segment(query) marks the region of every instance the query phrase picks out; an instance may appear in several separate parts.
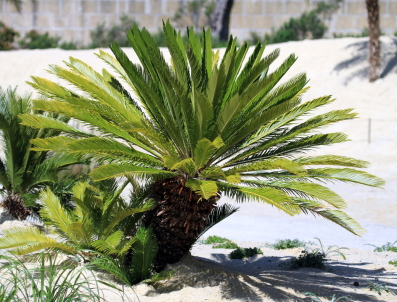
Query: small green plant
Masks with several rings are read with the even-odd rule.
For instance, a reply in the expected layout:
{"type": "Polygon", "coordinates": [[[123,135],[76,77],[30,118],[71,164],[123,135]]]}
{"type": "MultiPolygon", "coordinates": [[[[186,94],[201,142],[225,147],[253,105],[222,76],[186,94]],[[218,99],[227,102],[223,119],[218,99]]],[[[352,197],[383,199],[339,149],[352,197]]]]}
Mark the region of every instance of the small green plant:
{"type": "Polygon", "coordinates": [[[381,292],[389,293],[395,295],[397,295],[397,292],[387,287],[387,285],[381,282],[380,283],[378,277],[377,279],[376,277],[374,282],[370,281],[367,287],[365,287],[371,291],[374,291],[378,293],[380,295],[383,293],[381,292]]]}
{"type": "Polygon", "coordinates": [[[258,254],[264,255],[260,248],[255,247],[253,248],[243,248],[239,247],[233,251],[229,254],[230,259],[239,259],[248,258],[258,254]]]}
{"type": "Polygon", "coordinates": [[[329,246],[329,247],[325,249],[320,239],[316,237],[314,238],[319,241],[320,247],[320,249],[316,249],[313,251],[318,252],[322,251],[321,252],[326,258],[330,256],[332,254],[337,254],[341,256],[345,261],[346,259],[345,255],[340,251],[343,250],[349,250],[349,248],[345,247],[339,247],[335,245],[329,246]]]}
{"type": "Polygon", "coordinates": [[[296,248],[301,247],[306,247],[307,243],[303,241],[296,239],[290,240],[292,239],[287,239],[283,240],[279,239],[273,245],[269,245],[273,248],[277,250],[286,249],[296,248]]]}
{"type": "Polygon", "coordinates": [[[36,30],[32,30],[27,33],[26,34],[24,38],[20,41],[19,42],[20,47],[26,49],[43,49],[54,48],[58,47],[58,43],[60,39],[60,37],[50,37],[48,32],[41,34],[37,31],[36,30]]]}
{"type": "Polygon", "coordinates": [[[312,268],[316,268],[324,270],[326,268],[325,263],[326,259],[324,254],[318,251],[310,252],[306,250],[303,250],[299,256],[294,258],[289,261],[286,261],[279,264],[280,267],[288,266],[291,269],[297,269],[307,267],[312,268]]]}
{"type": "Polygon", "coordinates": [[[229,239],[215,235],[211,236],[209,236],[209,237],[202,241],[202,243],[207,244],[224,243],[231,240],[229,240],[229,239]]]}
{"type": "Polygon", "coordinates": [[[396,241],[392,243],[388,242],[386,244],[379,247],[376,246],[372,244],[365,244],[368,245],[375,247],[374,252],[384,252],[388,251],[397,252],[397,246],[394,245],[397,243],[397,239],[396,241]]]}
{"type": "Polygon", "coordinates": [[[397,267],[397,260],[393,260],[395,261],[389,261],[389,264],[393,265],[397,267]]]}
{"type": "Polygon", "coordinates": [[[7,27],[4,23],[0,21],[0,50],[10,50],[14,48],[13,45],[15,38],[19,36],[19,33],[13,29],[9,27],[7,27]]]}
{"type": "Polygon", "coordinates": [[[236,249],[240,247],[235,243],[230,241],[226,241],[226,242],[219,244],[214,245],[212,248],[216,249],[217,248],[234,249],[236,249]]]}
{"type": "Polygon", "coordinates": [[[2,286],[0,290],[0,298],[4,297],[3,301],[7,301],[58,302],[91,301],[93,302],[102,301],[101,292],[98,286],[99,283],[109,286],[114,289],[118,288],[96,279],[95,275],[83,266],[79,268],[69,262],[65,264],[60,264],[56,256],[42,253],[35,257],[40,260],[38,265],[32,269],[25,266],[24,262],[16,258],[1,255],[0,259],[7,262],[0,269],[2,286]]]}
{"type": "MultiPolygon", "coordinates": [[[[319,296],[311,292],[305,292],[304,295],[310,297],[312,302],[323,302],[319,296]]],[[[333,294],[330,301],[328,302],[337,302],[342,300],[343,298],[346,301],[351,301],[349,297],[347,296],[345,296],[337,297],[336,294],[333,294]]]]}

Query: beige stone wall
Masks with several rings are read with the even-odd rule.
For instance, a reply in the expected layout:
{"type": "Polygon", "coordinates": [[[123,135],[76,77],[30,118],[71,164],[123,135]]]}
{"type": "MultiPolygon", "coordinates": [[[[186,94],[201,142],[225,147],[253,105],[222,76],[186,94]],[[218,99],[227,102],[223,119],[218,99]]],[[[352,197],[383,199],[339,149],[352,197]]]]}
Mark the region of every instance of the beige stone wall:
{"type": "MultiPolygon", "coordinates": [[[[12,5],[4,0],[0,0],[0,20],[19,31],[23,36],[28,30],[35,29],[62,37],[62,41],[74,41],[83,44],[89,44],[89,32],[102,22],[109,26],[116,23],[122,15],[127,15],[136,20],[141,26],[145,26],[151,31],[156,31],[161,25],[163,19],[172,18],[181,3],[187,0],[34,0],[24,0],[21,14],[17,13],[12,5]]],[[[315,0],[236,0],[232,11],[230,28],[233,35],[237,35],[241,39],[249,38],[250,32],[255,31],[259,33],[270,32],[272,28],[276,28],[291,17],[298,17],[303,11],[315,8],[315,0]]],[[[365,0],[344,0],[339,10],[328,22],[329,31],[328,35],[332,36],[332,33],[357,33],[367,26],[365,0]]],[[[382,29],[386,34],[393,34],[397,29],[397,0],[380,0],[381,25],[382,29]]]]}

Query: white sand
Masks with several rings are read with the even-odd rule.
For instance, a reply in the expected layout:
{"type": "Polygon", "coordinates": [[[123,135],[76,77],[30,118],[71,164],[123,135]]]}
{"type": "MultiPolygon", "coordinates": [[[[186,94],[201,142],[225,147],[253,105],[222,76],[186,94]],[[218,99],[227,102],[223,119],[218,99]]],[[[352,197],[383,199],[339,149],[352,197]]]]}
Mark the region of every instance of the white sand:
{"type": "MultiPolygon", "coordinates": [[[[199,277],[195,274],[182,275],[169,283],[182,283],[179,287],[172,285],[168,288],[184,288],[167,293],[167,285],[152,297],[140,295],[140,301],[217,301],[225,299],[249,301],[302,301],[304,291],[312,291],[329,297],[333,293],[346,293],[355,295],[355,301],[397,301],[397,296],[368,296],[369,291],[364,289],[370,279],[376,275],[383,281],[396,282],[396,269],[387,264],[389,260],[397,258],[393,253],[373,253],[367,243],[380,245],[397,239],[396,199],[397,193],[397,139],[395,134],[397,129],[397,70],[396,65],[397,42],[395,38],[382,37],[382,45],[384,78],[370,84],[363,75],[367,66],[366,38],[346,38],[342,39],[293,42],[267,46],[266,54],[278,46],[281,50],[281,57],[274,63],[275,67],[292,52],[298,55],[298,60],[288,73],[288,78],[303,71],[307,73],[311,87],[304,100],[330,94],[337,98],[334,103],[322,109],[321,112],[337,109],[353,108],[359,113],[360,119],[341,123],[324,130],[346,132],[352,141],[318,150],[322,154],[339,154],[371,161],[368,171],[387,180],[384,190],[337,184],[332,187],[346,199],[349,206],[346,211],[360,222],[368,231],[362,238],[352,235],[330,222],[309,216],[288,217],[268,205],[254,204],[241,204],[241,210],[209,231],[206,235],[216,234],[240,241],[251,241],[250,246],[257,246],[262,242],[273,242],[278,238],[297,238],[307,241],[319,236],[325,245],[335,244],[352,248],[366,249],[366,251],[352,250],[348,253],[348,259],[332,258],[331,266],[335,270],[331,273],[308,269],[295,271],[278,268],[276,264],[286,256],[296,255],[298,251],[277,252],[264,248],[265,256],[256,258],[245,263],[237,260],[231,261],[224,256],[226,251],[213,250],[205,246],[195,246],[192,254],[214,261],[191,265],[193,270],[204,270],[199,277]],[[358,287],[351,286],[355,280],[366,285],[358,287]],[[221,268],[214,266],[213,262],[220,262],[221,268]],[[371,128],[369,136],[369,119],[371,119],[371,128]],[[202,288],[195,288],[195,284],[201,284],[202,288]],[[233,271],[223,274],[223,270],[233,271]]],[[[81,59],[99,70],[105,66],[93,54],[94,50],[66,51],[58,50],[45,50],[0,52],[0,83],[2,87],[19,85],[19,92],[30,89],[25,83],[31,75],[53,78],[45,72],[49,64],[59,64],[70,56],[81,59]]],[[[149,289],[141,285],[136,291],[143,293],[149,289]]],[[[133,57],[133,51],[127,48],[127,53],[133,57]]]]}

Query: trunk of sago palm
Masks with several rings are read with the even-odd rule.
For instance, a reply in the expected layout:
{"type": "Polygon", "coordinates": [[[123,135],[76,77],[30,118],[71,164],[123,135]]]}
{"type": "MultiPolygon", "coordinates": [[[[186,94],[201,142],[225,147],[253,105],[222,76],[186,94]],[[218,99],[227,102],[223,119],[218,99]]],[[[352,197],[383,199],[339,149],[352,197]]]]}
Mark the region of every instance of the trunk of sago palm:
{"type": "Polygon", "coordinates": [[[0,206],[7,210],[12,216],[20,220],[25,220],[31,213],[31,211],[25,206],[23,201],[21,197],[17,194],[11,194],[13,195],[8,195],[0,204],[0,206]]]}
{"type": "Polygon", "coordinates": [[[158,241],[159,248],[154,267],[155,271],[160,271],[164,269],[167,264],[171,264],[180,260],[191,248],[205,227],[206,222],[219,197],[219,196],[209,198],[208,200],[204,199],[190,189],[184,186],[186,180],[178,176],[156,182],[153,187],[152,198],[158,201],[158,205],[152,210],[146,213],[144,220],[144,224],[151,225],[158,241]]]}

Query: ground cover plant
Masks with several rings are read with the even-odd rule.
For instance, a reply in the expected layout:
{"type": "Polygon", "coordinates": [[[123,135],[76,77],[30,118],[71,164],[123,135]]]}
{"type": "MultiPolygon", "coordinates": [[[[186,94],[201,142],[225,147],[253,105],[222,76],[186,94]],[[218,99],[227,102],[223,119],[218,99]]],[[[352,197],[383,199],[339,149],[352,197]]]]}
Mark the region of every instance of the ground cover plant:
{"type": "Polygon", "coordinates": [[[285,239],[283,240],[279,239],[273,244],[269,246],[277,250],[286,249],[296,248],[301,247],[306,247],[307,244],[311,244],[297,239],[292,239],[294,240],[289,239],[285,239]]]}
{"type": "MultiPolygon", "coordinates": [[[[240,202],[260,202],[274,206],[292,216],[301,213],[312,213],[333,221],[354,234],[362,234],[364,230],[355,220],[342,211],[346,204],[340,196],[325,186],[324,182],[346,182],[378,187],[384,184],[382,180],[359,169],[366,167],[368,163],[348,157],[329,155],[303,156],[303,152],[319,147],[346,141],[348,137],[342,133],[316,133],[318,129],[330,124],[357,117],[350,109],[341,109],[314,116],[308,116],[312,111],[333,101],[330,95],[305,102],[301,101],[308,81],[305,74],[299,74],[281,83],[283,77],[297,59],[293,54],[270,73],[269,67],[279,55],[279,50],[275,50],[262,58],[266,46],[258,43],[248,57],[248,43],[237,48],[235,39],[230,39],[223,57],[212,51],[210,30],[204,31],[201,40],[188,28],[188,41],[184,43],[181,35],[167,22],[163,28],[166,43],[171,55],[171,65],[167,63],[158,47],[147,30],[134,25],[127,33],[128,40],[139,58],[139,63],[132,63],[117,43],[109,45],[114,56],[100,50],[97,56],[111,66],[111,72],[104,70],[100,74],[80,60],[70,58],[66,68],[54,65],[50,67],[51,73],[69,82],[74,90],[43,78],[32,77],[31,85],[49,100],[35,100],[32,105],[34,109],[61,114],[79,121],[97,131],[95,135],[45,116],[26,114],[20,116],[24,125],[40,128],[44,127],[61,131],[68,135],[32,140],[36,150],[48,151],[79,155],[98,161],[102,164],[90,173],[90,177],[97,181],[111,178],[136,176],[151,188],[150,197],[159,203],[152,210],[145,212],[141,223],[152,228],[158,242],[158,252],[154,269],[160,271],[169,263],[174,263],[187,253],[208,225],[220,196],[228,196],[240,202]]],[[[223,207],[225,216],[230,215],[230,211],[223,207]]]]}
{"type": "Polygon", "coordinates": [[[229,240],[229,239],[215,235],[212,235],[203,240],[202,241],[203,244],[210,244],[223,243],[231,240],[229,240]]]}
{"type": "Polygon", "coordinates": [[[318,238],[314,238],[317,239],[320,245],[320,248],[314,249],[313,252],[321,252],[326,258],[330,256],[332,254],[336,254],[340,256],[345,260],[346,260],[346,258],[342,251],[343,250],[347,250],[350,248],[344,247],[339,247],[335,245],[330,246],[326,248],[323,245],[320,239],[318,238]]]}
{"type": "Polygon", "coordinates": [[[229,258],[232,259],[239,259],[248,258],[258,254],[263,255],[263,253],[260,248],[255,247],[253,248],[243,248],[239,247],[237,248],[229,254],[229,258]]]}
{"type": "Polygon", "coordinates": [[[365,287],[371,291],[374,291],[380,295],[383,293],[389,293],[393,295],[397,295],[397,292],[388,287],[385,283],[379,281],[378,278],[375,278],[375,281],[370,281],[367,287],[365,287]]]}
{"type": "Polygon", "coordinates": [[[394,245],[397,243],[397,239],[396,241],[392,243],[388,242],[385,244],[379,247],[372,244],[366,244],[375,247],[374,252],[384,252],[388,251],[397,252],[397,246],[394,245]]]}

